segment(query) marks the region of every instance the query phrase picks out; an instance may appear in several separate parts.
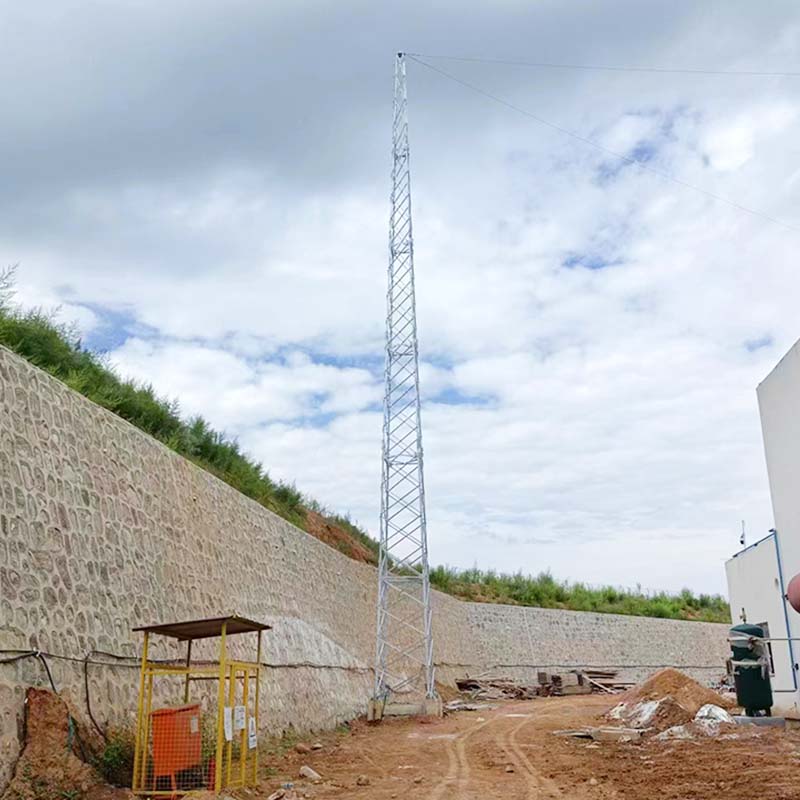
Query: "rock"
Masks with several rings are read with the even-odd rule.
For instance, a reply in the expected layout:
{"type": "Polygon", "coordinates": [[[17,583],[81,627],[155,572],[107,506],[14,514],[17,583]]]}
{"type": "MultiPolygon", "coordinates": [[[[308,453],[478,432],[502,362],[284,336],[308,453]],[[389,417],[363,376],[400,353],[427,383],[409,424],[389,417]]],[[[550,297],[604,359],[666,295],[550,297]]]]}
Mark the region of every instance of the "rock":
{"type": "Polygon", "coordinates": [[[308,744],[300,742],[300,743],[296,744],[294,749],[297,753],[302,754],[307,754],[311,752],[312,748],[308,744]]]}
{"type": "Polygon", "coordinates": [[[418,776],[414,778],[414,783],[416,784],[420,784],[423,782],[424,778],[422,776],[418,776]]]}
{"type": "Polygon", "coordinates": [[[311,745],[312,750],[319,750],[323,749],[323,744],[319,742],[316,742],[311,745]]]}
{"type": "Polygon", "coordinates": [[[314,782],[322,781],[321,775],[307,765],[302,765],[299,771],[299,775],[308,779],[314,782]]]}
{"type": "Polygon", "coordinates": [[[358,786],[368,786],[370,783],[369,776],[362,774],[357,777],[356,784],[358,786]]]}
{"type": "Polygon", "coordinates": [[[642,734],[642,730],[631,728],[620,728],[602,727],[590,729],[591,736],[595,741],[606,742],[623,742],[634,741],[640,739],[642,734]]]}
{"type": "Polygon", "coordinates": [[[726,710],[719,706],[712,704],[706,704],[701,707],[695,716],[695,721],[701,721],[705,720],[712,721],[719,724],[726,723],[734,723],[734,719],[726,710]]]}
{"type": "Polygon", "coordinates": [[[692,739],[693,737],[686,725],[678,725],[667,729],[653,737],[657,740],[682,739],[692,739]]]}
{"type": "Polygon", "coordinates": [[[590,777],[589,784],[593,786],[594,786],[598,784],[598,780],[596,778],[592,777],[591,779],[590,777]]]}
{"type": "Polygon", "coordinates": [[[626,703],[622,702],[612,708],[607,714],[610,719],[621,720],[625,717],[628,708],[626,703]]]}
{"type": "Polygon", "coordinates": [[[635,704],[630,708],[624,716],[627,725],[634,728],[643,728],[648,727],[661,706],[662,700],[652,700],[650,701],[643,701],[635,704]]]}
{"type": "Polygon", "coordinates": [[[266,800],[281,800],[285,796],[286,792],[284,789],[279,789],[272,793],[266,800]]]}
{"type": "Polygon", "coordinates": [[[506,765],[505,772],[508,773],[514,773],[515,771],[513,766],[509,765],[507,767],[506,765]]]}

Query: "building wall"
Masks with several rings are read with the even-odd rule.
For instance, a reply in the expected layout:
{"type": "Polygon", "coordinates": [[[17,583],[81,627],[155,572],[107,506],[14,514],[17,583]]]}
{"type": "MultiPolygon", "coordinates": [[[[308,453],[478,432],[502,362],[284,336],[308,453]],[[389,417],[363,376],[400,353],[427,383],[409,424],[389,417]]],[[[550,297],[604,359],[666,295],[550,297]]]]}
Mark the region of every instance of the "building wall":
{"type": "MultiPolygon", "coordinates": [[[[740,552],[726,563],[726,570],[732,614],[735,624],[746,622],[753,624],[768,623],[770,637],[783,638],[788,636],[784,609],[775,538],[771,535],[740,552]]],[[[795,691],[792,672],[792,661],[788,642],[771,642],[774,671],[772,682],[776,708],[786,712],[795,706],[795,691]]]]}
{"type": "MultiPolygon", "coordinates": [[[[777,539],[783,569],[784,585],[800,571],[800,412],[800,342],[797,342],[759,386],[757,390],[765,452],[777,539]]],[[[800,637],[800,615],[788,607],[790,637],[800,637]]],[[[763,580],[759,579],[758,586],[765,593],[770,591],[771,576],[766,576],[763,580]]],[[[796,662],[800,645],[799,641],[794,643],[796,662]]]]}
{"type": "Polygon", "coordinates": [[[779,533],[787,581],[800,570],[800,412],[800,342],[797,342],[761,384],[757,390],[768,474],[776,529],[779,533]]]}
{"type": "MultiPolygon", "coordinates": [[[[237,613],[273,624],[265,639],[266,679],[263,726],[270,730],[328,728],[363,711],[371,689],[376,591],[375,569],[351,560],[283,520],[7,350],[0,347],[0,649],[47,651],[56,685],[80,717],[86,713],[82,658],[93,650],[134,657],[141,642],[130,630],[137,625],[237,613]]],[[[450,682],[458,675],[497,672],[533,677],[537,667],[576,665],[621,665],[621,678],[635,679],[663,664],[685,666],[699,678],[714,679],[723,672],[726,626],[663,620],[472,604],[433,592],[433,623],[439,679],[450,682]]],[[[47,681],[39,660],[28,658],[0,665],[0,789],[6,782],[18,751],[25,686],[47,681]]],[[[88,666],[90,697],[95,718],[102,724],[130,725],[135,707],[136,668],[95,655],[106,664],[88,666]]],[[[154,657],[176,657],[180,651],[162,643],[154,649],[154,657]]]]}

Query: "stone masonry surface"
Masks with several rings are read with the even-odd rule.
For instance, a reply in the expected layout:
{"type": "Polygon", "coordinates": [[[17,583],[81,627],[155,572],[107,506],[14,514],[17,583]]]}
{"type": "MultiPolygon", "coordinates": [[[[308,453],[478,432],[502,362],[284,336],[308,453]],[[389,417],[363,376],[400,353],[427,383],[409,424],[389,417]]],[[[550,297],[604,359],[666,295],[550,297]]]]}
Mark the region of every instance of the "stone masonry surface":
{"type": "MultiPolygon", "coordinates": [[[[239,613],[274,625],[265,638],[265,685],[261,728],[274,732],[328,728],[363,712],[372,686],[376,584],[375,569],[348,558],[285,521],[4,348],[0,347],[0,650],[38,650],[79,660],[51,659],[54,681],[78,717],[86,707],[81,659],[92,649],[135,657],[142,642],[131,630],[136,625],[239,613]]],[[[664,663],[680,667],[702,679],[716,678],[724,671],[726,625],[467,603],[434,591],[434,632],[438,680],[451,683],[458,675],[501,674],[532,678],[537,668],[577,665],[619,665],[623,676],[636,680],[664,663]]],[[[0,664],[0,790],[6,785],[19,749],[25,685],[44,685],[47,679],[38,660],[0,664]]],[[[138,672],[129,666],[89,666],[89,685],[94,715],[104,725],[131,725],[133,720],[138,672]]],[[[163,643],[156,646],[155,657],[180,656],[180,651],[163,643]]]]}

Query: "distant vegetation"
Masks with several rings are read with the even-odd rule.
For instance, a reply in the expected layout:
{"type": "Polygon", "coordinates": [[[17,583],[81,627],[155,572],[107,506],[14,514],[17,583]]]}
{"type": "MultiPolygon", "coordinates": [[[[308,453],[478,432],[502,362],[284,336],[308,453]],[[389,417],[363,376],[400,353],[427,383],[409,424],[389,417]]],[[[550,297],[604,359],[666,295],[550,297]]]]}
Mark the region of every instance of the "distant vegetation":
{"type": "Polygon", "coordinates": [[[480,570],[476,568],[463,570],[446,567],[437,567],[431,570],[431,584],[442,591],[471,601],[514,604],[529,606],[642,616],[729,623],[731,619],[728,604],[722,596],[705,594],[695,595],[687,588],[677,595],[663,592],[654,593],[610,587],[590,587],[583,584],[556,580],[546,571],[535,577],[525,575],[520,572],[512,575],[480,570]]]}
{"type": "MultiPolygon", "coordinates": [[[[120,378],[102,356],[83,347],[77,333],[40,309],[22,310],[12,304],[13,270],[0,271],[0,343],[100,405],[113,412],[204,469],[297,526],[307,530],[307,511],[312,510],[369,550],[377,564],[378,543],[347,516],[333,514],[290,484],[273,480],[262,466],[242,453],[237,442],[212,429],[200,416],[185,420],[180,416],[178,404],[158,397],[151,386],[120,378]]],[[[657,617],[730,622],[728,605],[721,596],[695,595],[685,589],[680,595],[662,594],[649,595],[638,591],[588,587],[579,583],[559,582],[545,572],[536,577],[440,567],[431,570],[431,582],[437,589],[470,600],[657,617]]],[[[339,543],[339,549],[348,554],[348,548],[339,543]]]]}

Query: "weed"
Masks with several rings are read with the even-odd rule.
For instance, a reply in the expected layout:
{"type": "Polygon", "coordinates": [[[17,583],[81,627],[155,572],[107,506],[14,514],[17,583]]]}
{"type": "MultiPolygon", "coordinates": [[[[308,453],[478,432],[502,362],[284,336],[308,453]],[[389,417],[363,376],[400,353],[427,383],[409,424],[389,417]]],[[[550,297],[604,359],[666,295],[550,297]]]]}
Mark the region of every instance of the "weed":
{"type": "Polygon", "coordinates": [[[96,759],[96,768],[108,783],[120,787],[130,787],[133,770],[135,743],[133,733],[123,729],[117,729],[110,732],[102,750],[96,759]]]}

